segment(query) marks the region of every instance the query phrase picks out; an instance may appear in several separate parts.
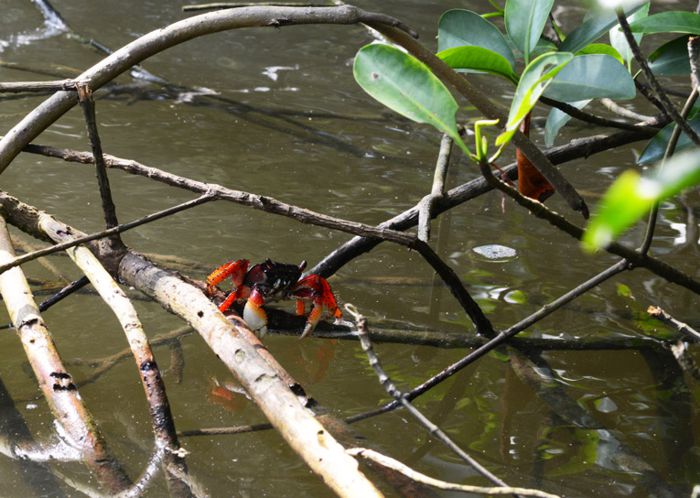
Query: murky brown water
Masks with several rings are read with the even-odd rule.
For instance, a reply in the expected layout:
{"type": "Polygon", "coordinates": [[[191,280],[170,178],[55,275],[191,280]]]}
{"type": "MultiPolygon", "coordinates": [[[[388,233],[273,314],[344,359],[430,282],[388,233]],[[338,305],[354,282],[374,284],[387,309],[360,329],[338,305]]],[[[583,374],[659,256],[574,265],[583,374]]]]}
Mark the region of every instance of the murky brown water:
{"type": "MultiPolygon", "coordinates": [[[[105,151],[187,176],[278,198],[316,211],[376,224],[415,204],[429,190],[439,137],[432,129],[406,122],[367,98],[352,79],[351,62],[356,50],[371,39],[361,27],[314,27],[251,29],[213,35],[174,48],[147,61],[146,69],[179,85],[215,89],[224,100],[179,96],[142,83],[140,90],[100,98],[97,111],[105,151]],[[313,140],[286,132],[299,127],[286,121],[287,117],[318,133],[313,140]]],[[[490,355],[418,400],[417,404],[453,438],[509,484],[540,487],[569,496],[647,496],[638,476],[613,461],[621,441],[666,480],[684,491],[700,480],[700,421],[695,412],[700,390],[676,376],[664,383],[651,372],[653,361],[636,351],[550,352],[544,357],[561,377],[566,393],[604,425],[605,431],[579,429],[557,417],[550,405],[519,381],[500,357],[490,355]]],[[[496,327],[507,327],[612,263],[612,256],[585,257],[573,241],[514,206],[492,193],[454,210],[433,239],[449,236],[442,254],[482,303],[496,327]],[[490,243],[514,248],[517,256],[493,263],[473,250],[490,243]]],[[[349,236],[219,202],[131,231],[123,238],[137,251],[176,255],[189,262],[190,276],[204,278],[207,269],[233,258],[316,263],[349,236]]],[[[214,496],[328,496],[330,492],[272,431],[247,435],[183,438],[192,475],[214,496]]],[[[435,319],[431,270],[418,256],[388,243],[348,264],[331,281],[341,301],[354,303],[373,321],[392,319],[435,330],[467,321],[450,293],[443,292],[435,319]]],[[[568,337],[637,335],[657,326],[639,318],[649,304],[658,304],[690,324],[700,325],[699,298],[640,269],[613,279],[533,327],[528,334],[568,337]]],[[[388,401],[357,343],[270,336],[264,341],[287,369],[323,404],[342,417],[362,412],[388,401]]],[[[22,154],[2,176],[2,188],[86,231],[99,229],[101,222],[92,169],[22,154]]],[[[128,359],[80,391],[131,476],[139,475],[153,445],[149,419],[136,371],[128,359]]],[[[178,430],[262,422],[262,416],[254,406],[238,398],[227,402],[209,395],[211,378],[227,381],[231,376],[199,337],[189,336],[182,340],[186,364],[181,384],[170,371],[165,378],[178,430]]],[[[114,49],[142,34],[183,17],[178,4],[162,0],[127,2],[54,0],[66,21],[79,32],[114,49]]],[[[94,295],[80,294],[49,311],[45,316],[66,361],[101,358],[127,347],[122,332],[108,309],[94,295]]],[[[16,36],[41,26],[42,18],[28,0],[3,0],[0,22],[1,60],[67,71],[89,67],[101,57],[63,35],[21,43],[16,36]]],[[[458,458],[426,434],[404,413],[398,411],[354,426],[378,448],[437,478],[481,484],[458,458]]],[[[54,428],[15,334],[0,334],[0,377],[37,440],[50,437],[54,428]]],[[[465,351],[389,344],[376,347],[389,371],[402,387],[410,388],[464,355],[465,351]]],[[[698,235],[679,203],[663,205],[654,253],[697,276],[698,235]]],[[[130,220],[190,198],[187,193],[114,171],[110,175],[120,218],[130,220]]],[[[614,174],[631,165],[642,144],[567,164],[565,172],[592,205],[614,174]]],[[[485,11],[487,1],[395,1],[356,3],[396,15],[419,29],[423,41],[432,47],[439,13],[453,6],[485,11]]],[[[69,487],[57,489],[41,483],[32,468],[0,456],[1,496],[76,494],[69,487]]],[[[73,109],[36,142],[84,150],[89,148],[80,111],[73,109]]],[[[136,306],[151,337],[182,325],[158,306],[141,300],[136,306]]],[[[0,133],[4,133],[43,98],[3,99],[0,106],[0,133]]],[[[450,186],[478,176],[476,168],[462,160],[451,170],[450,186]]],[[[1,81],[39,79],[37,75],[0,68],[1,81]]],[[[58,470],[80,481],[91,479],[78,465],[57,465],[58,470]]],[[[37,262],[25,266],[28,276],[41,280],[51,278],[37,262]]],[[[49,260],[73,279],[79,275],[64,257],[49,260]]],[[[81,363],[70,368],[76,380],[88,378],[94,369],[81,363]]],[[[157,349],[160,366],[169,366],[169,348],[157,349]]],[[[549,202],[557,211],[568,212],[560,198],[549,202]]],[[[148,495],[165,495],[160,479],[148,495]]],[[[698,192],[685,196],[689,205],[698,205],[698,192]]],[[[641,227],[629,233],[628,241],[639,240],[641,227]]],[[[578,128],[572,132],[590,134],[599,130],[578,128]]]]}

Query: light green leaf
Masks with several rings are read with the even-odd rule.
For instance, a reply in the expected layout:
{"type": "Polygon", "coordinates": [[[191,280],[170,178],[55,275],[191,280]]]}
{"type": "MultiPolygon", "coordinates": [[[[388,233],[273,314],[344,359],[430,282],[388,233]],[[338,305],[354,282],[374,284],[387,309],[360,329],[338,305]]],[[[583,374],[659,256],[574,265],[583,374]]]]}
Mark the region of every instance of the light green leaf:
{"type": "Polygon", "coordinates": [[[454,98],[442,82],[431,72],[429,68],[415,58],[392,46],[381,44],[371,44],[360,49],[355,58],[353,69],[354,76],[359,85],[371,96],[389,108],[414,121],[429,124],[450,136],[468,154],[470,153],[460,138],[457,129],[455,116],[458,106],[454,98]]]}
{"type": "MultiPolygon", "coordinates": [[[[661,130],[651,139],[638,159],[636,164],[643,165],[647,165],[658,161],[662,159],[668,144],[670,137],[675,126],[675,123],[670,123],[661,130]]],[[[676,152],[686,149],[694,144],[687,135],[682,132],[676,145],[676,152]]],[[[688,120],[690,127],[698,133],[700,133],[700,117],[688,120]]]]}
{"type": "Polygon", "coordinates": [[[689,187],[700,183],[700,149],[672,156],[662,167],[658,166],[650,176],[642,177],[634,170],[627,170],[615,181],[604,195],[597,212],[591,220],[582,239],[582,243],[585,249],[591,251],[604,247],[648,212],[655,203],[674,195],[689,187]]]}
{"type": "Polygon", "coordinates": [[[630,99],[636,95],[636,88],[633,80],[628,71],[617,60],[607,55],[593,54],[577,56],[564,68],[558,73],[546,90],[545,95],[553,99],[566,102],[597,98],[630,99]]]}
{"type": "Polygon", "coordinates": [[[525,69],[522,74],[511,105],[507,124],[505,130],[496,140],[496,145],[501,145],[506,143],[511,139],[521,122],[532,109],[551,81],[574,57],[571,53],[562,52],[545,54],[532,61],[525,69]]]}
{"type": "MultiPolygon", "coordinates": [[[[552,108],[548,116],[545,126],[545,131],[544,138],[546,146],[550,147],[554,144],[556,137],[561,129],[570,121],[571,116],[556,108],[552,108]]],[[[581,109],[585,107],[592,100],[589,99],[575,102],[569,102],[569,104],[581,109]]]]}
{"type": "MultiPolygon", "coordinates": [[[[610,30],[609,34],[611,45],[617,50],[624,60],[625,62],[629,62],[633,57],[633,55],[624,34],[618,25],[610,30]]],[[[649,3],[645,3],[634,13],[627,17],[628,22],[632,23],[648,16],[650,5],[649,3]]],[[[633,36],[639,45],[643,36],[641,33],[633,36]]]]}
{"type": "Polygon", "coordinates": [[[507,0],[504,13],[506,30],[509,36],[518,49],[522,52],[526,62],[529,62],[531,53],[536,46],[544,28],[553,4],[553,0],[507,0]]]}
{"type": "Polygon", "coordinates": [[[688,75],[690,72],[690,68],[688,52],[688,35],[684,35],[662,45],[649,55],[649,67],[655,74],[665,76],[688,75]]]}
{"type": "Polygon", "coordinates": [[[514,82],[517,82],[517,78],[510,63],[501,55],[495,52],[485,48],[476,46],[460,46],[441,51],[436,55],[447,64],[454,69],[486,72],[502,76],[514,82]]]}
{"type": "MultiPolygon", "coordinates": [[[[577,52],[596,40],[619,23],[618,22],[615,12],[611,10],[602,10],[585,19],[581,25],[568,35],[560,47],[561,51],[577,52]]],[[[626,14],[630,15],[643,6],[639,5],[625,10],[626,14]]]]}
{"type": "Polygon", "coordinates": [[[668,11],[649,16],[634,22],[630,25],[631,31],[636,32],[649,34],[658,33],[676,33],[691,34],[695,35],[700,34],[700,15],[692,12],[684,11],[668,11]]]}
{"type": "Polygon", "coordinates": [[[616,49],[610,45],[602,43],[593,43],[588,45],[576,53],[576,55],[584,55],[599,54],[611,56],[621,64],[624,64],[624,59],[616,49]]]}
{"type": "Polygon", "coordinates": [[[440,17],[438,32],[438,51],[441,52],[448,49],[461,46],[478,46],[492,51],[504,57],[513,68],[515,61],[512,51],[506,39],[497,27],[474,12],[460,9],[453,9],[446,12],[440,17]]]}

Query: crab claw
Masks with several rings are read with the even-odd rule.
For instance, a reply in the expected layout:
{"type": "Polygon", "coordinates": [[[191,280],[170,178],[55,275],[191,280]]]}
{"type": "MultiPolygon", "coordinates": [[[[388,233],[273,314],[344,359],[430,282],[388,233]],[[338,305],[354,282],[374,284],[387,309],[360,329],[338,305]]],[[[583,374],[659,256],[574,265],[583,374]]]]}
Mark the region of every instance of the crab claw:
{"type": "Polygon", "coordinates": [[[261,337],[267,333],[267,324],[268,322],[267,315],[262,306],[264,302],[264,296],[256,289],[254,289],[247,301],[243,313],[243,318],[249,327],[261,337]]]}
{"type": "Polygon", "coordinates": [[[313,308],[309,315],[300,339],[305,337],[312,333],[319,321],[323,317],[324,313],[337,319],[342,318],[342,313],[338,307],[335,297],[326,279],[316,274],[311,274],[300,280],[294,287],[291,293],[297,300],[297,314],[304,315],[304,302],[309,300],[313,302],[313,308]]]}

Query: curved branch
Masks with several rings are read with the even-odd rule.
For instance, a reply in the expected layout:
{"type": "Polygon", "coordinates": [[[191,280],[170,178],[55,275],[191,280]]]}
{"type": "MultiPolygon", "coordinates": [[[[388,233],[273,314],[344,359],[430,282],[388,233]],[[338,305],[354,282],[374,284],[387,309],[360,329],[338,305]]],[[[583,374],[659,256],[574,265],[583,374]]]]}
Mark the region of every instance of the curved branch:
{"type": "MultiPolygon", "coordinates": [[[[169,48],[197,37],[222,31],[247,27],[278,27],[305,24],[338,24],[345,25],[363,23],[391,27],[401,32],[408,28],[397,20],[385,15],[368,12],[352,6],[345,5],[334,7],[247,7],[204,13],[153,31],[126,45],[81,74],[74,80],[96,90],[133,66],[152,56],[169,48]]],[[[2,173],[21,150],[26,145],[77,103],[75,92],[60,91],[51,96],[22,119],[0,141],[0,173],[2,173]]],[[[416,32],[410,31],[407,36],[413,36],[416,32]]]]}

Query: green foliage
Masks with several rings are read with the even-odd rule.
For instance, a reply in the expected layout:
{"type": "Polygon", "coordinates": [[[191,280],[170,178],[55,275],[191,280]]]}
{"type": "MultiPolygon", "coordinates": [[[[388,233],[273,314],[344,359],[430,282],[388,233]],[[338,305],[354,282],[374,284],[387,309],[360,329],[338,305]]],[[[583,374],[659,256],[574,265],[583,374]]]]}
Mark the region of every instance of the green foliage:
{"type": "Polygon", "coordinates": [[[512,69],[516,63],[512,51],[507,40],[495,25],[473,12],[467,10],[455,9],[444,13],[439,20],[438,33],[438,51],[442,52],[451,48],[467,46],[476,46],[487,49],[500,55],[507,60],[512,69]]]}
{"type": "MultiPolygon", "coordinates": [[[[589,44],[594,42],[618,24],[617,16],[614,11],[608,10],[597,12],[587,18],[579,27],[569,34],[561,45],[560,50],[577,53],[589,44]]],[[[624,11],[629,15],[635,12],[643,6],[638,6],[624,11]]]]}
{"type": "Polygon", "coordinates": [[[501,76],[509,80],[517,83],[517,77],[510,62],[500,54],[486,48],[475,46],[462,46],[458,47],[453,47],[440,52],[436,55],[453,69],[485,72],[501,76]]]}
{"type": "Polygon", "coordinates": [[[415,58],[392,46],[381,44],[371,44],[360,49],[355,58],[353,70],[355,78],[362,88],[374,98],[391,109],[416,122],[429,124],[447,134],[469,154],[458,133],[455,116],[458,106],[454,98],[442,82],[422,63],[415,58]]]}
{"type": "Polygon", "coordinates": [[[625,63],[624,59],[616,49],[610,45],[602,43],[593,43],[588,45],[576,53],[577,56],[580,55],[601,54],[611,56],[620,63],[623,64],[625,63]]]}
{"type": "MultiPolygon", "coordinates": [[[[441,16],[438,29],[438,57],[455,70],[503,77],[517,85],[510,107],[505,129],[495,140],[500,150],[509,142],[523,120],[534,108],[542,95],[567,103],[581,109],[597,98],[630,99],[636,95],[634,80],[630,74],[633,57],[613,10],[593,10],[571,33],[563,33],[558,26],[553,26],[562,43],[558,47],[542,35],[554,1],[507,0],[503,13],[507,36],[494,24],[475,12],[461,9],[449,10],[441,16]],[[526,64],[519,75],[512,47],[517,48],[526,64]],[[607,32],[611,44],[603,43],[601,39],[607,32]]],[[[359,50],[354,67],[355,78],[365,91],[390,108],[415,121],[429,124],[452,137],[460,148],[473,159],[486,160],[488,141],[477,129],[476,155],[472,154],[459,137],[456,121],[457,103],[447,89],[427,67],[411,56],[387,45],[371,45],[359,50]]],[[[675,157],[648,177],[641,177],[637,172],[626,172],[613,184],[602,200],[600,208],[586,231],[583,243],[587,249],[594,250],[604,246],[643,216],[654,204],[700,181],[700,152],[675,157]]],[[[649,15],[650,2],[625,10],[638,42],[644,34],[679,33],[684,35],[660,46],[649,56],[650,68],[658,75],[687,75],[689,71],[687,48],[688,35],[700,34],[700,15],[690,12],[673,11],[649,15]]],[[[656,162],[662,157],[672,129],[669,125],[650,141],[639,160],[642,165],[656,162]]],[[[545,128],[545,142],[550,146],[571,117],[557,109],[551,109],[545,128]]],[[[682,134],[677,149],[688,147],[691,142],[682,134]]],[[[700,132],[700,118],[689,120],[692,127],[700,132]]],[[[480,125],[495,124],[476,119],[480,125]]],[[[488,17],[502,15],[499,9],[488,17]]]]}
{"type": "Polygon", "coordinates": [[[528,0],[506,0],[504,19],[507,32],[511,40],[523,55],[526,63],[530,62],[530,57],[540,38],[553,5],[553,0],[540,0],[536,1],[528,0]]]}
{"type": "Polygon", "coordinates": [[[635,96],[636,90],[633,79],[625,68],[619,62],[609,55],[593,54],[576,56],[557,76],[551,83],[544,94],[548,97],[557,100],[567,102],[606,97],[617,99],[630,99],[635,96]]]}
{"type": "MultiPolygon", "coordinates": [[[[636,164],[643,165],[648,165],[659,161],[662,159],[669,142],[672,133],[676,123],[671,123],[666,126],[654,137],[650,141],[638,159],[636,164]]],[[[689,137],[684,133],[681,133],[676,147],[676,151],[680,151],[691,147],[693,144],[689,137]]],[[[687,121],[691,128],[700,134],[700,118],[694,118],[687,121]]]]}
{"type": "Polygon", "coordinates": [[[551,53],[542,55],[531,62],[525,69],[521,77],[512,102],[505,131],[496,139],[496,145],[502,145],[508,143],[522,121],[531,111],[554,77],[575,57],[572,53],[551,53]]]}
{"type": "Polygon", "coordinates": [[[671,157],[665,164],[658,166],[650,176],[643,177],[633,170],[626,171],[616,180],[603,197],[597,212],[590,222],[583,238],[583,246],[588,250],[595,250],[603,247],[647,213],[654,204],[680,192],[687,187],[700,183],[700,150],[695,150],[671,157]]]}
{"type": "Polygon", "coordinates": [[[648,34],[665,33],[679,33],[695,35],[700,34],[700,15],[692,12],[682,11],[669,11],[652,15],[636,21],[630,25],[631,30],[635,32],[648,34]]]}
{"type": "Polygon", "coordinates": [[[688,42],[689,36],[685,35],[666,43],[655,50],[649,56],[649,67],[655,74],[663,76],[686,75],[690,74],[690,65],[688,55],[688,42]]]}

